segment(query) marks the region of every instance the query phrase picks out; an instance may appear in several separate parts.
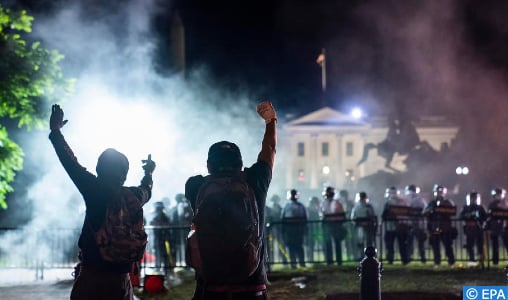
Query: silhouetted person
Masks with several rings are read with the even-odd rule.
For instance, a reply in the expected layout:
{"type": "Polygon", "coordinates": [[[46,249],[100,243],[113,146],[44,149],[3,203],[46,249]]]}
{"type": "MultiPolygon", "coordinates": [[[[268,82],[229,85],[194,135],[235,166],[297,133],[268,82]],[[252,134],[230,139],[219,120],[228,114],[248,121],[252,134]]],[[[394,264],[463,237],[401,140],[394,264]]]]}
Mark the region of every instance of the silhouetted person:
{"type": "Polygon", "coordinates": [[[321,220],[321,205],[320,201],[318,197],[312,196],[307,207],[307,218],[309,222],[308,225],[308,233],[306,238],[307,254],[307,260],[310,262],[314,261],[314,256],[316,241],[321,239],[320,234],[320,224],[317,222],[321,220]]]}
{"type": "MultiPolygon", "coordinates": [[[[266,126],[261,148],[257,161],[249,168],[244,168],[240,149],[233,143],[224,141],[213,144],[210,148],[208,154],[207,167],[210,175],[206,177],[199,175],[189,178],[185,186],[185,194],[196,213],[194,223],[200,214],[200,208],[203,203],[196,203],[203,186],[207,184],[207,180],[235,181],[243,178],[254,192],[256,204],[258,211],[258,219],[261,223],[259,227],[259,238],[264,241],[264,219],[267,191],[271,181],[276,149],[276,125],[277,121],[275,111],[270,102],[263,102],[257,106],[257,113],[265,120],[266,126]]],[[[223,277],[216,277],[205,282],[205,278],[208,271],[204,269],[196,274],[196,287],[193,299],[228,299],[233,300],[268,299],[266,289],[267,279],[264,261],[264,244],[259,251],[259,263],[254,272],[246,279],[235,278],[237,282],[231,283],[223,277]]],[[[235,270],[231,269],[233,273],[244,267],[249,263],[245,261],[245,265],[238,265],[235,270]]],[[[200,225],[196,223],[196,231],[199,240],[200,225]]],[[[203,259],[203,269],[207,266],[203,259]]],[[[221,216],[210,216],[210,218],[218,218],[221,216]]],[[[223,236],[222,232],[218,233],[218,237],[223,236]]],[[[201,253],[202,259],[207,253],[201,253]]],[[[227,209],[227,202],[222,205],[227,209]]],[[[228,258],[221,257],[221,261],[228,258]]]]}
{"type": "Polygon", "coordinates": [[[342,224],[345,218],[345,212],[342,205],[339,200],[335,199],[335,188],[327,186],[323,192],[324,199],[322,204],[323,222],[323,231],[325,259],[327,264],[330,265],[335,261],[333,257],[335,251],[335,260],[338,265],[342,265],[342,241],[345,237],[346,232],[342,224]]]}
{"type": "MultiPolygon", "coordinates": [[[[143,226],[143,213],[142,206],[151,198],[152,182],[151,174],[155,168],[155,163],[148,158],[143,167],[145,174],[139,187],[123,187],[129,168],[129,163],[125,155],[113,149],[107,149],[99,156],[96,168],[97,176],[89,172],[79,164],[71,149],[65,140],[60,130],[67,122],[63,120],[64,114],[59,105],[53,105],[50,120],[50,126],[51,132],[49,136],[60,162],[82,195],[86,206],[86,214],[78,244],[81,251],[81,269],[74,283],[71,293],[70,299],[115,299],[129,300],[133,298],[133,293],[129,273],[133,269],[133,265],[139,258],[132,261],[122,262],[106,261],[96,241],[96,235],[105,221],[106,214],[122,201],[131,205],[124,210],[129,216],[129,220],[124,220],[125,223],[138,226],[143,226]]],[[[119,236],[124,234],[123,228],[119,228],[113,233],[119,236]]],[[[144,237],[146,243],[146,233],[144,237]]]]}
{"type": "Polygon", "coordinates": [[[455,203],[446,197],[446,188],[440,185],[435,185],[434,190],[434,197],[428,204],[424,210],[424,214],[427,218],[427,226],[429,233],[429,242],[432,247],[435,267],[439,266],[441,262],[441,255],[440,244],[442,243],[450,266],[455,263],[455,258],[452,246],[453,241],[457,236],[456,228],[452,227],[451,218],[452,214],[444,213],[442,209],[450,209],[455,207],[455,203]]]}
{"type": "MultiPolygon", "coordinates": [[[[348,260],[352,260],[355,258],[356,242],[356,231],[353,222],[347,222],[343,225],[346,230],[346,234],[347,238],[344,240],[347,253],[348,260]]],[[[352,210],[354,206],[354,201],[350,199],[349,194],[347,190],[339,190],[339,200],[342,204],[345,211],[347,217],[350,217],[352,210]]]]}
{"type": "Polygon", "coordinates": [[[469,266],[476,266],[477,264],[475,257],[474,249],[476,246],[477,253],[481,255],[483,252],[483,228],[487,215],[485,210],[481,203],[481,195],[474,191],[469,193],[466,198],[466,205],[462,209],[459,215],[460,219],[464,220],[464,233],[466,236],[466,243],[465,247],[467,251],[469,260],[468,263],[469,266]]]}
{"type": "Polygon", "coordinates": [[[170,244],[171,238],[171,233],[169,227],[171,223],[169,218],[165,211],[164,204],[161,200],[155,203],[155,214],[151,221],[150,220],[150,225],[155,226],[153,230],[154,236],[155,263],[155,267],[159,269],[164,268],[164,272],[166,276],[170,274],[172,269],[174,266],[170,261],[170,247],[175,246],[170,244]]]}
{"type": "Polygon", "coordinates": [[[273,195],[270,200],[273,203],[269,210],[266,211],[266,214],[269,214],[270,224],[271,222],[270,234],[272,234],[272,244],[276,249],[274,252],[272,248],[270,252],[274,254],[277,253],[279,259],[281,259],[283,264],[288,264],[289,256],[285,248],[283,240],[282,231],[281,216],[282,212],[281,199],[279,195],[273,195]]]}
{"type": "Polygon", "coordinates": [[[386,189],[385,196],[386,202],[382,213],[382,217],[384,224],[385,233],[384,237],[386,250],[387,250],[386,257],[389,264],[393,264],[394,258],[394,247],[396,239],[399,248],[399,252],[402,262],[404,265],[410,262],[408,251],[408,241],[410,228],[408,222],[407,217],[404,219],[392,212],[391,207],[396,206],[408,206],[408,204],[404,198],[400,197],[398,188],[392,186],[386,189]]]}
{"type": "Polygon", "coordinates": [[[295,269],[298,259],[299,267],[305,267],[305,261],[303,245],[305,234],[306,236],[307,223],[307,214],[304,205],[299,202],[299,194],[297,190],[293,189],[290,192],[289,202],[284,207],[281,215],[283,224],[283,234],[285,243],[289,251],[291,268],[295,269]]]}
{"type": "Polygon", "coordinates": [[[417,244],[418,252],[419,256],[422,263],[426,263],[425,243],[427,236],[425,226],[425,220],[423,216],[423,211],[427,204],[425,200],[420,194],[420,188],[413,184],[406,186],[405,191],[407,201],[412,210],[411,223],[411,230],[408,243],[408,251],[409,255],[413,254],[414,245],[415,239],[417,244]]]}
{"type": "Polygon", "coordinates": [[[175,237],[175,244],[172,248],[175,253],[176,261],[183,261],[183,256],[185,252],[185,247],[187,236],[191,223],[192,223],[193,211],[190,203],[183,193],[179,193],[175,195],[176,204],[171,213],[171,221],[173,226],[174,226],[172,231],[175,237]]]}
{"type": "Polygon", "coordinates": [[[354,221],[356,229],[357,245],[356,260],[361,260],[364,256],[364,249],[369,246],[375,246],[375,238],[377,227],[377,218],[373,206],[369,203],[369,199],[367,193],[362,191],[356,194],[355,200],[355,204],[352,210],[351,215],[351,219],[354,221]]]}
{"type": "Polygon", "coordinates": [[[499,263],[499,240],[501,240],[507,252],[508,250],[508,221],[502,218],[497,217],[493,214],[495,210],[508,210],[508,202],[506,198],[506,190],[503,188],[496,188],[491,191],[492,199],[488,207],[488,215],[486,225],[486,229],[490,232],[490,236],[492,248],[492,261],[495,266],[499,263]]]}

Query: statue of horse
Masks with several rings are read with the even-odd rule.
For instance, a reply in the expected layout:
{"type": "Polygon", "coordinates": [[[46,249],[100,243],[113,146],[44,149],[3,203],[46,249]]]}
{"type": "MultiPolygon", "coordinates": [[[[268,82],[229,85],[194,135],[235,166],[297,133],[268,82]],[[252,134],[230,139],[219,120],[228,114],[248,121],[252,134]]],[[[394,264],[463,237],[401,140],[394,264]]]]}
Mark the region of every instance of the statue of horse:
{"type": "Polygon", "coordinates": [[[389,118],[389,126],[386,138],[378,144],[371,143],[367,143],[364,147],[363,155],[357,165],[364,163],[368,158],[370,150],[377,149],[377,154],[385,159],[385,167],[397,171],[397,170],[391,167],[391,163],[396,152],[402,155],[407,155],[421,143],[419,136],[413,123],[409,120],[401,120],[394,118],[389,118]]]}

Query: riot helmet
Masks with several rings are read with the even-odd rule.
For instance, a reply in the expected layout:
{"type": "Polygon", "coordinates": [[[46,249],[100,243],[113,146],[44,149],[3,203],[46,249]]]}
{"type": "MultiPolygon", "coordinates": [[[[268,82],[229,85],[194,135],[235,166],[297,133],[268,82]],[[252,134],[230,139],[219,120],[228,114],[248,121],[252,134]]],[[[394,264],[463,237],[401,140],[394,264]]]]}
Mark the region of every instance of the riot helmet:
{"type": "Polygon", "coordinates": [[[299,196],[299,192],[295,189],[291,189],[288,193],[288,198],[291,200],[298,200],[299,196]]]}
{"type": "Polygon", "coordinates": [[[408,195],[412,194],[416,194],[420,193],[420,188],[414,184],[410,184],[405,187],[405,194],[408,195]]]}
{"type": "Polygon", "coordinates": [[[185,202],[186,199],[184,194],[180,193],[179,193],[175,195],[175,199],[177,203],[185,202]]]}
{"type": "Polygon", "coordinates": [[[333,199],[335,195],[336,191],[334,187],[329,186],[327,187],[326,187],[322,194],[324,198],[331,199],[333,199]]]}
{"type": "Polygon", "coordinates": [[[309,204],[312,206],[318,206],[320,205],[320,201],[318,197],[314,196],[312,196],[309,200],[309,204]]]}
{"type": "Polygon", "coordinates": [[[399,195],[400,193],[400,192],[395,186],[391,186],[385,190],[385,198],[393,198],[399,195]]]}
{"type": "Polygon", "coordinates": [[[469,193],[468,193],[466,197],[466,205],[469,206],[474,204],[479,205],[481,204],[481,196],[478,192],[474,191],[473,191],[469,193]]]}
{"type": "Polygon", "coordinates": [[[433,191],[434,193],[434,197],[442,197],[444,198],[447,192],[447,188],[441,185],[435,184],[434,187],[433,191]]]}
{"type": "Polygon", "coordinates": [[[503,188],[494,188],[491,192],[492,197],[498,200],[501,200],[505,199],[506,194],[506,190],[503,188]]]}
{"type": "Polygon", "coordinates": [[[367,193],[363,191],[360,191],[362,192],[357,193],[355,197],[355,202],[357,202],[364,201],[362,202],[368,203],[369,201],[367,193]]]}

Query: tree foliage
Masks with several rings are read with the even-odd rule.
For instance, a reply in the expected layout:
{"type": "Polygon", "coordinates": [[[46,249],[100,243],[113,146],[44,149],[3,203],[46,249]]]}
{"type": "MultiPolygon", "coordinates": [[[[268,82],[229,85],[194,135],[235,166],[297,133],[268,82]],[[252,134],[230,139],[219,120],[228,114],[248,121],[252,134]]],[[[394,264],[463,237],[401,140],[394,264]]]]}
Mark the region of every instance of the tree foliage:
{"type": "MultiPolygon", "coordinates": [[[[11,119],[16,120],[18,127],[27,129],[42,128],[47,123],[50,103],[59,103],[72,91],[73,81],[64,77],[59,62],[63,59],[63,55],[56,50],[47,49],[38,41],[31,40],[30,35],[34,18],[23,11],[13,11],[0,5],[0,120],[11,119]]],[[[16,172],[21,170],[23,162],[23,152],[20,146],[10,139],[8,135],[8,128],[0,123],[0,207],[5,209],[7,205],[5,201],[6,195],[14,190],[10,184],[14,179],[16,172]]]]}

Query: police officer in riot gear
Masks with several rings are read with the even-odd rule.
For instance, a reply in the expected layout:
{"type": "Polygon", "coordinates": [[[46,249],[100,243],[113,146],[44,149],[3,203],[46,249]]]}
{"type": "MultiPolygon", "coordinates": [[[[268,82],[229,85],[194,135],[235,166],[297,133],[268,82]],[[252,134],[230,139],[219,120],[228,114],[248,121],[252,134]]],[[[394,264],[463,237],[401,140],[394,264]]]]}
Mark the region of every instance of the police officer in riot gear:
{"type": "Polygon", "coordinates": [[[303,248],[304,237],[306,233],[307,225],[307,213],[305,207],[299,200],[299,191],[293,189],[288,192],[289,198],[289,202],[284,207],[281,214],[284,243],[288,247],[289,252],[291,268],[296,269],[298,261],[300,267],[305,267],[304,249],[303,248]]]}
{"type": "Polygon", "coordinates": [[[345,219],[345,211],[341,202],[335,198],[336,191],[334,187],[329,186],[325,188],[322,194],[324,199],[322,204],[323,222],[323,234],[324,244],[323,244],[326,263],[330,266],[334,261],[333,257],[335,251],[335,260],[338,265],[342,265],[342,241],[345,237],[346,233],[345,229],[342,224],[345,219]]]}
{"type": "Polygon", "coordinates": [[[471,191],[466,197],[466,204],[460,213],[460,219],[464,220],[464,233],[466,236],[466,243],[465,247],[467,251],[469,259],[468,266],[476,266],[474,247],[476,246],[478,254],[483,253],[483,226],[487,216],[484,208],[481,204],[481,197],[479,193],[475,191],[471,191]]]}
{"type": "Polygon", "coordinates": [[[367,193],[362,191],[356,194],[355,200],[355,204],[352,210],[351,215],[351,219],[354,221],[356,229],[357,255],[357,260],[361,260],[364,255],[364,249],[369,246],[375,246],[375,238],[377,227],[377,217],[374,210],[373,206],[369,203],[369,199],[367,193]]]}
{"type": "Polygon", "coordinates": [[[446,197],[447,189],[443,186],[435,184],[434,189],[434,197],[425,208],[423,213],[427,218],[427,228],[429,232],[429,242],[432,247],[435,267],[439,266],[441,262],[441,258],[440,243],[442,243],[445,249],[445,253],[448,259],[448,263],[451,267],[455,262],[455,258],[452,246],[452,242],[457,236],[457,230],[452,226],[451,217],[456,213],[452,213],[451,212],[455,206],[454,202],[446,197]],[[450,213],[446,213],[447,209],[450,213]]]}
{"type": "Polygon", "coordinates": [[[408,252],[411,256],[413,252],[414,241],[416,240],[418,251],[419,256],[422,263],[426,262],[425,246],[425,242],[427,238],[425,227],[425,221],[423,217],[423,211],[427,204],[426,200],[420,195],[420,188],[413,184],[412,184],[405,187],[406,200],[411,208],[411,229],[408,244],[408,252]]]}
{"type": "Polygon", "coordinates": [[[400,197],[400,191],[395,187],[393,186],[386,189],[385,196],[386,202],[382,214],[385,231],[384,240],[387,253],[386,256],[388,264],[393,264],[394,256],[394,251],[395,239],[399,247],[399,251],[402,262],[404,265],[410,262],[409,256],[407,251],[410,226],[407,219],[401,219],[401,217],[394,214],[389,208],[393,206],[408,206],[408,204],[404,198],[400,197]]]}
{"type": "Polygon", "coordinates": [[[486,230],[490,231],[490,236],[492,248],[492,261],[495,266],[499,263],[499,239],[501,238],[504,245],[508,252],[508,221],[501,218],[498,218],[493,215],[493,210],[508,210],[508,202],[506,198],[506,190],[502,188],[496,188],[491,191],[492,199],[488,207],[488,213],[486,225],[486,230]]]}

